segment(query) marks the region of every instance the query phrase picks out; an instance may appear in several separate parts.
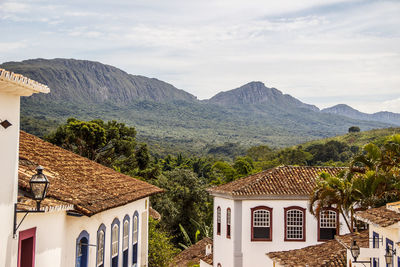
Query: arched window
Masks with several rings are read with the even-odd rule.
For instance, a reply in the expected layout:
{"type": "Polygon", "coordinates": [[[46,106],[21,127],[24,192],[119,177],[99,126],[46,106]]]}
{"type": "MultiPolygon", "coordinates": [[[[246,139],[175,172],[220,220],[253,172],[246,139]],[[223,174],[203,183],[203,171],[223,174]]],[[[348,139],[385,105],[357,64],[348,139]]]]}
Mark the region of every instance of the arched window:
{"type": "Polygon", "coordinates": [[[285,217],[285,241],[304,241],[306,240],[305,233],[305,209],[297,206],[293,206],[284,209],[285,217]]]}
{"type": "Polygon", "coordinates": [[[129,231],[130,223],[130,219],[129,215],[127,215],[124,217],[123,224],[123,241],[122,245],[123,257],[123,262],[122,266],[124,267],[128,267],[129,249],[129,235],[130,229],[129,231]]]}
{"type": "Polygon", "coordinates": [[[137,211],[135,211],[133,218],[133,223],[132,242],[132,266],[136,267],[138,262],[138,239],[139,221],[139,216],[137,211]]]}
{"type": "Polygon", "coordinates": [[[87,231],[82,231],[76,240],[76,267],[87,267],[88,265],[88,249],[89,239],[89,235],[87,231]]]}
{"type": "Polygon", "coordinates": [[[101,224],[97,232],[97,244],[96,263],[96,267],[104,267],[104,257],[105,249],[104,251],[105,241],[105,234],[106,228],[104,224],[101,224]]]}
{"type": "Polygon", "coordinates": [[[251,241],[272,241],[272,208],[271,208],[264,206],[258,206],[251,209],[251,241]]]}
{"type": "Polygon", "coordinates": [[[119,253],[119,233],[120,221],[116,218],[112,221],[111,228],[111,267],[118,267],[119,253]]]}
{"type": "Polygon", "coordinates": [[[219,207],[217,207],[217,235],[221,235],[221,208],[219,207]]]}
{"type": "Polygon", "coordinates": [[[217,266],[218,267],[222,267],[222,266],[219,262],[217,266]]]}
{"type": "Polygon", "coordinates": [[[231,238],[231,209],[229,208],[227,209],[226,218],[227,229],[226,236],[227,238],[231,238]]]}
{"type": "Polygon", "coordinates": [[[321,211],[319,215],[318,222],[318,241],[321,241],[334,239],[335,235],[338,234],[339,218],[337,210],[333,208],[326,208],[321,211]]]}

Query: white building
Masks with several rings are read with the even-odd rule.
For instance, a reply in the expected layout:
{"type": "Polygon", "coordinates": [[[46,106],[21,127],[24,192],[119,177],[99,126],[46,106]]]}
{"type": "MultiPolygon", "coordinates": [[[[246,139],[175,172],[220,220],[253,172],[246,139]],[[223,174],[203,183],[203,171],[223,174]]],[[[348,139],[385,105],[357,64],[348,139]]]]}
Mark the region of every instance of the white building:
{"type": "Polygon", "coordinates": [[[0,149],[1,165],[3,169],[1,193],[0,214],[2,218],[1,242],[7,247],[0,249],[0,266],[21,267],[91,266],[104,267],[147,266],[148,234],[149,196],[161,192],[162,190],[145,182],[122,174],[23,132],[19,132],[19,94],[22,95],[22,89],[12,89],[4,90],[0,87],[1,120],[8,119],[13,125],[6,129],[0,128],[1,142],[0,146],[6,150],[0,149]],[[19,227],[13,239],[13,225],[14,203],[18,203],[17,210],[34,210],[37,204],[30,197],[29,181],[38,165],[44,166],[44,173],[50,182],[49,190],[46,198],[41,204],[42,213],[30,213],[24,218],[25,213],[19,212],[16,219],[19,227]],[[19,188],[17,198],[17,183],[19,188]]]}
{"type": "MultiPolygon", "coordinates": [[[[390,203],[378,208],[374,208],[363,211],[356,212],[355,218],[368,224],[369,226],[369,245],[367,246],[356,243],[359,248],[360,246],[359,255],[356,261],[371,262],[371,267],[385,266],[390,267],[400,267],[400,201],[394,203],[390,203]],[[392,261],[392,264],[387,264],[387,260],[384,255],[388,252],[393,255],[390,257],[392,261]]],[[[353,257],[349,247],[347,251],[348,266],[358,267],[365,266],[365,263],[354,263],[354,257],[353,257]]]]}
{"type": "Polygon", "coordinates": [[[209,189],[210,194],[214,197],[214,206],[213,267],[244,267],[273,266],[273,261],[265,255],[269,252],[297,249],[320,243],[334,238],[335,235],[348,232],[338,213],[335,209],[322,211],[318,220],[309,212],[309,199],[317,178],[321,172],[326,172],[332,175],[338,174],[344,168],[324,167],[304,167],[284,166],[275,168],[213,188],[209,189]]]}

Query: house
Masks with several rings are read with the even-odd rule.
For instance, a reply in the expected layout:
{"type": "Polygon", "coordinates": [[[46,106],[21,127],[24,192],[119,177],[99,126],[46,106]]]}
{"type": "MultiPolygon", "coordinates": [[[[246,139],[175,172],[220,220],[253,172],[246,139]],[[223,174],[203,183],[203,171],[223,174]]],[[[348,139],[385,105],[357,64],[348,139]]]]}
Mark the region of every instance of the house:
{"type": "Polygon", "coordinates": [[[384,206],[377,208],[373,208],[363,211],[356,212],[355,218],[368,224],[370,244],[366,246],[357,243],[352,245],[359,248],[352,252],[352,247],[350,246],[347,251],[347,255],[351,262],[349,260],[347,266],[351,266],[356,267],[361,266],[365,266],[365,263],[356,263],[353,254],[357,255],[357,261],[371,262],[370,267],[386,266],[395,267],[400,266],[400,218],[400,202],[393,203],[389,203],[384,206]]]}
{"type": "Polygon", "coordinates": [[[209,238],[206,237],[189,247],[184,250],[175,256],[173,260],[169,266],[172,267],[185,267],[190,266],[197,265],[201,267],[208,267],[212,266],[212,247],[213,241],[209,238]]]}
{"type": "Polygon", "coordinates": [[[0,242],[1,246],[0,253],[0,266],[12,266],[7,260],[12,251],[13,244],[16,243],[13,239],[13,227],[14,205],[17,200],[17,187],[18,181],[17,176],[19,136],[20,104],[20,96],[29,96],[35,93],[48,93],[50,88],[20,75],[9,72],[0,68],[0,160],[0,168],[2,172],[1,176],[0,197],[0,214],[1,218],[0,237],[0,242]]]}
{"type": "Polygon", "coordinates": [[[315,167],[281,166],[252,175],[208,190],[214,198],[214,206],[213,267],[244,267],[273,266],[273,261],[264,255],[269,252],[298,249],[333,239],[335,235],[347,233],[346,227],[342,227],[343,221],[337,210],[333,209],[322,210],[318,220],[309,212],[309,198],[319,174],[323,172],[336,175],[345,169],[334,167],[315,167]]]}
{"type": "Polygon", "coordinates": [[[76,266],[83,267],[91,266],[104,267],[147,266],[148,235],[149,197],[163,191],[158,188],[145,182],[120,173],[42,140],[34,136],[19,130],[19,97],[24,91],[1,90],[0,101],[6,104],[7,108],[0,107],[3,116],[12,122],[13,126],[0,131],[2,146],[8,150],[0,150],[2,168],[6,169],[3,178],[2,192],[13,191],[5,196],[1,194],[2,238],[7,247],[1,250],[0,266],[34,267],[76,266]],[[38,172],[42,172],[50,182],[46,197],[40,204],[40,212],[30,213],[23,212],[37,210],[37,203],[32,199],[30,178],[38,172]],[[14,203],[17,210],[14,227],[13,223],[14,203]],[[36,169],[40,164],[44,169],[36,169]],[[14,236],[12,231],[18,227],[14,236]]]}
{"type": "Polygon", "coordinates": [[[367,247],[369,243],[368,232],[367,230],[358,233],[336,236],[334,240],[330,240],[320,244],[309,246],[304,248],[286,251],[273,252],[267,253],[267,256],[273,260],[273,266],[278,267],[288,267],[297,266],[305,267],[309,266],[316,267],[346,267],[348,262],[347,257],[347,250],[351,245],[354,240],[363,247],[367,247]]]}

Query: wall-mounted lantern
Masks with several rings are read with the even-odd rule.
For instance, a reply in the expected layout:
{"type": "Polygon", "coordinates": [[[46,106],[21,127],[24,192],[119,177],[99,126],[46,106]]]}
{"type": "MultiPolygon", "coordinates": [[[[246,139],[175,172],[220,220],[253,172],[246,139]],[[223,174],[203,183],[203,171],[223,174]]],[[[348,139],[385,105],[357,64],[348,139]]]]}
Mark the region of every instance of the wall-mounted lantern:
{"type": "Polygon", "coordinates": [[[29,182],[31,191],[32,193],[32,199],[36,201],[36,210],[28,211],[22,210],[18,210],[17,208],[17,204],[14,204],[14,223],[13,236],[15,237],[18,229],[24,220],[26,216],[30,213],[40,213],[45,211],[40,209],[40,205],[41,201],[45,198],[48,190],[49,184],[49,182],[47,178],[43,173],[44,168],[42,166],[38,166],[36,169],[37,173],[32,176],[29,182]],[[21,221],[17,225],[17,213],[25,213],[25,214],[21,221]]]}
{"type": "Polygon", "coordinates": [[[353,258],[353,263],[362,263],[362,264],[366,263],[370,264],[371,267],[372,265],[371,259],[368,261],[357,261],[358,256],[359,258],[360,252],[360,247],[357,245],[356,240],[352,240],[352,244],[350,248],[350,251],[353,258]]]}

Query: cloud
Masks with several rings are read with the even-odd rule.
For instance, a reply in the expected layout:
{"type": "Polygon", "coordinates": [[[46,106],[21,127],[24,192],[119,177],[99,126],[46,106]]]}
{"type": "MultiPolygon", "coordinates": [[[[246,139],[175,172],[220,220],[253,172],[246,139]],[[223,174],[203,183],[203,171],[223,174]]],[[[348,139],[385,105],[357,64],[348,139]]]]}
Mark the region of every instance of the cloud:
{"type": "MultiPolygon", "coordinates": [[[[59,4],[46,0],[38,0],[34,6],[30,0],[6,1],[0,4],[0,20],[4,26],[0,30],[2,37],[0,47],[7,47],[8,51],[1,59],[5,61],[40,57],[51,58],[55,57],[78,58],[98,61],[113,65],[133,74],[140,74],[165,80],[202,98],[210,97],[219,91],[232,89],[253,80],[259,80],[301,99],[317,101],[312,104],[322,105],[328,102],[312,97],[325,96],[349,104],[361,104],[354,95],[362,98],[364,103],[372,102],[362,97],[380,93],[384,95],[396,94],[400,87],[400,16],[400,1],[324,0],[275,1],[255,0],[250,1],[228,0],[204,1],[187,0],[153,1],[140,0],[132,1],[117,0],[112,2],[100,0],[94,6],[90,1],[73,0],[59,4]]],[[[376,106],[367,104],[361,108],[372,110],[376,106]]],[[[397,106],[387,103],[388,108],[395,110],[397,106]]]]}

